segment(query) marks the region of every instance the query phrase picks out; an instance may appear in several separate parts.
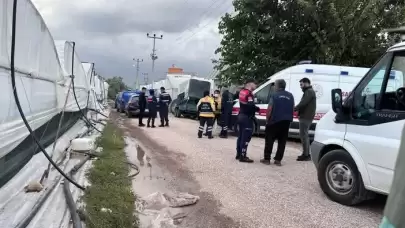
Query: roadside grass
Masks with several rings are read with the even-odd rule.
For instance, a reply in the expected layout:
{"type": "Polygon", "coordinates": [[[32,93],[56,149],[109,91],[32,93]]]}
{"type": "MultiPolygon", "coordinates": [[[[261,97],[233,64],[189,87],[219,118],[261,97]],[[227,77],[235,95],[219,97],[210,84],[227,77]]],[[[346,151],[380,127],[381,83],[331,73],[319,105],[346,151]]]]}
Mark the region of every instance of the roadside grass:
{"type": "Polygon", "coordinates": [[[83,197],[85,204],[86,217],[85,222],[87,228],[137,228],[139,225],[137,216],[135,214],[135,203],[136,197],[132,190],[131,180],[129,177],[130,167],[126,164],[127,158],[124,150],[125,144],[121,130],[113,123],[109,122],[104,129],[102,134],[96,141],[97,145],[103,148],[99,158],[94,162],[92,167],[87,174],[91,186],[88,187],[83,197]]]}

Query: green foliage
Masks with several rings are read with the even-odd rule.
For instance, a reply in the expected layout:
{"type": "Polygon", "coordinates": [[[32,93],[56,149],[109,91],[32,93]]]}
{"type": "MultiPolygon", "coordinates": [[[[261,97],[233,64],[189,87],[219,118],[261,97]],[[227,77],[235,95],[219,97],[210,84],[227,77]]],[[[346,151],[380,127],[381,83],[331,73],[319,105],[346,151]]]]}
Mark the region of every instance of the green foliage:
{"type": "Polygon", "coordinates": [[[227,14],[223,16],[219,24],[219,30],[223,37],[219,47],[215,53],[221,56],[218,60],[214,61],[215,68],[220,71],[216,79],[228,83],[242,83],[248,78],[254,78],[258,81],[263,81],[276,72],[297,63],[302,60],[311,60],[316,63],[325,64],[344,65],[370,67],[385,50],[389,45],[389,38],[380,35],[383,29],[400,26],[405,20],[405,1],[401,0],[268,0],[234,0],[233,4],[235,8],[236,14],[227,14]]]}
{"type": "Polygon", "coordinates": [[[136,198],[132,190],[131,180],[128,176],[130,171],[127,162],[127,158],[124,151],[125,144],[122,133],[119,128],[112,123],[108,123],[103,132],[102,136],[97,139],[97,145],[102,147],[103,149],[98,160],[94,162],[92,167],[88,174],[88,178],[91,185],[87,187],[83,198],[85,203],[86,227],[93,228],[97,228],[138,227],[139,223],[135,213],[135,202],[136,198]],[[102,211],[103,208],[107,209],[107,211],[102,211]]]}
{"type": "Polygon", "coordinates": [[[118,93],[129,88],[123,81],[123,79],[122,77],[114,76],[115,77],[106,79],[106,81],[109,85],[108,94],[108,98],[111,99],[115,100],[115,98],[117,94],[118,93]]]}

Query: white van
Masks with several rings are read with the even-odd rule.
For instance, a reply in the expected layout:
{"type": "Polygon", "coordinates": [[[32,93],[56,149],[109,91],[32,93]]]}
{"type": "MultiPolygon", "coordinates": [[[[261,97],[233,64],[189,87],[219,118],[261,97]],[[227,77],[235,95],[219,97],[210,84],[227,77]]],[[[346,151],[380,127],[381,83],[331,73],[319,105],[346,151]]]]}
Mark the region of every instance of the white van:
{"type": "Polygon", "coordinates": [[[332,109],[317,124],[314,141],[311,146],[312,159],[317,169],[319,183],[323,191],[333,200],[345,205],[353,205],[372,197],[374,192],[388,194],[390,189],[393,177],[395,164],[400,144],[401,134],[405,121],[405,89],[404,85],[405,63],[405,41],[388,49],[386,53],[356,86],[347,98],[342,102],[342,95],[339,89],[332,90],[332,109]]]}
{"type": "MultiPolygon", "coordinates": [[[[293,94],[296,105],[300,102],[303,93],[300,87],[299,81],[305,77],[309,78],[317,96],[317,106],[316,115],[310,129],[309,135],[313,138],[316,124],[331,107],[331,90],[334,88],[341,88],[346,97],[353,88],[369,70],[368,68],[361,68],[329,65],[307,64],[302,64],[287,68],[271,76],[268,81],[261,85],[253,92],[255,96],[257,105],[260,109],[260,112],[256,113],[254,120],[255,123],[253,133],[259,133],[265,131],[265,122],[268,104],[270,95],[274,88],[274,82],[278,79],[284,79],[287,84],[286,90],[293,94]]],[[[289,137],[299,137],[299,129],[298,118],[295,113],[293,122],[290,127],[289,137]]],[[[232,110],[234,131],[238,132],[236,121],[237,116],[239,112],[239,102],[237,101],[234,105],[232,110]]]]}

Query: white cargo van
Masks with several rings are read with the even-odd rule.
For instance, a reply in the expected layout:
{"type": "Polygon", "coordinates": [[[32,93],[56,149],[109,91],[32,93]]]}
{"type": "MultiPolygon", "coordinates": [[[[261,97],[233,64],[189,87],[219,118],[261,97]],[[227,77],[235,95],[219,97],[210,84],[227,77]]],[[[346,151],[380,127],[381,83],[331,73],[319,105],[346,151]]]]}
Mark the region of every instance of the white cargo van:
{"type": "Polygon", "coordinates": [[[390,189],[393,177],[395,164],[398,153],[402,129],[405,122],[405,89],[404,85],[405,63],[405,41],[388,49],[386,53],[355,87],[348,97],[344,100],[341,89],[334,89],[331,93],[333,110],[329,111],[317,124],[314,141],[311,146],[312,159],[317,169],[319,183],[323,191],[333,200],[346,205],[353,205],[372,197],[374,192],[388,194],[390,189]]]}
{"type": "MultiPolygon", "coordinates": [[[[315,118],[310,128],[310,136],[312,137],[314,133],[315,127],[318,121],[331,107],[331,95],[330,91],[334,88],[341,88],[343,92],[343,95],[348,95],[353,88],[369,70],[368,68],[362,68],[328,65],[308,64],[302,64],[287,68],[271,76],[268,81],[258,87],[254,92],[257,105],[261,110],[255,115],[254,122],[255,123],[253,133],[259,133],[265,131],[265,122],[269,98],[273,92],[275,79],[284,79],[287,84],[286,90],[293,94],[296,105],[300,101],[303,93],[300,87],[299,81],[305,77],[309,78],[317,96],[317,108],[315,118]]],[[[294,120],[290,127],[289,137],[299,137],[299,130],[298,117],[294,114],[294,120]]],[[[237,101],[233,107],[232,113],[233,117],[232,119],[235,133],[238,131],[236,122],[236,118],[239,112],[239,102],[237,101]]]]}

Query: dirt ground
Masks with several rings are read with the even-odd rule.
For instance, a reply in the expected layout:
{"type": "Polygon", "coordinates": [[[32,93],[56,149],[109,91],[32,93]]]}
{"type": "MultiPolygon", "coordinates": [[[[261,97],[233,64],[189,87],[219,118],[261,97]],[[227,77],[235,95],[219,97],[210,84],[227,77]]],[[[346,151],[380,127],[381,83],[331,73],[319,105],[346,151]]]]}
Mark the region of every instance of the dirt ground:
{"type": "MultiPolygon", "coordinates": [[[[200,196],[201,200],[194,206],[188,209],[188,216],[179,227],[200,228],[231,228],[307,227],[334,227],[338,228],[367,227],[378,227],[381,218],[384,205],[384,199],[368,202],[358,207],[346,207],[330,201],[322,192],[316,179],[316,172],[312,162],[296,162],[295,157],[300,154],[300,144],[296,142],[289,142],[283,162],[283,167],[261,165],[258,161],[262,156],[265,139],[254,137],[249,145],[248,156],[255,160],[255,164],[248,164],[240,163],[234,159],[236,138],[221,139],[217,137],[211,140],[205,138],[197,139],[196,135],[198,126],[196,121],[187,119],[170,117],[170,128],[137,128],[137,119],[128,119],[116,113],[112,113],[112,118],[121,119],[128,136],[132,137],[139,141],[148,149],[154,166],[158,166],[163,176],[161,180],[173,191],[183,191],[200,196]]],[[[134,188],[142,188],[141,185],[134,188]]]]}

